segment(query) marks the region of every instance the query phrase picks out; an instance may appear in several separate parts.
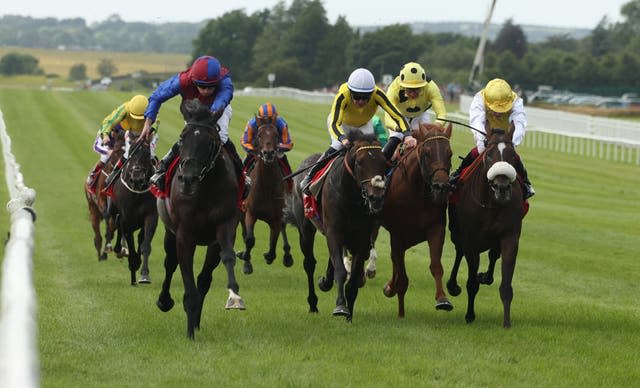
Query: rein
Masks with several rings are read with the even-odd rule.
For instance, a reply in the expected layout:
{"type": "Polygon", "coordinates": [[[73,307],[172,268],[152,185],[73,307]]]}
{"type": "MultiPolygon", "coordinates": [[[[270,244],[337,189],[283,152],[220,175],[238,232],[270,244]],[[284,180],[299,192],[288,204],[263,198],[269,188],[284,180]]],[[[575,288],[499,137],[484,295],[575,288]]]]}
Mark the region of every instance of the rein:
{"type": "MultiPolygon", "coordinates": [[[[348,173],[357,181],[357,179],[351,167],[349,166],[348,161],[346,155],[345,156],[343,160],[344,164],[344,165],[348,173]]],[[[375,149],[381,149],[383,148],[381,146],[371,145],[368,146],[363,146],[356,149],[355,153],[357,153],[362,150],[375,149]]],[[[358,183],[363,184],[369,181],[370,180],[363,180],[358,183]]]]}
{"type": "MultiPolygon", "coordinates": [[[[210,151],[207,156],[203,167],[200,172],[198,176],[198,180],[202,181],[208,172],[213,169],[218,158],[222,150],[222,142],[219,138],[218,147],[214,151],[214,147],[210,147],[210,151]]],[[[195,122],[187,122],[187,125],[206,128],[212,130],[218,131],[218,125],[214,126],[207,124],[195,122]]],[[[183,162],[185,162],[190,159],[183,159],[179,165],[180,171],[182,171],[183,162]]]]}

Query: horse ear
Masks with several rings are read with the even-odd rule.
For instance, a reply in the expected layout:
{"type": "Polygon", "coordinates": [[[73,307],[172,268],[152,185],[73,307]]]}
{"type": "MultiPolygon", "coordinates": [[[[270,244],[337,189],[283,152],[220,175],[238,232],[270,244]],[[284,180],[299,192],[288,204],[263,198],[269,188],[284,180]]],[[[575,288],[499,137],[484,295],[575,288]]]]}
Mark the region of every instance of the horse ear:
{"type": "Polygon", "coordinates": [[[444,133],[447,138],[451,138],[452,132],[452,123],[449,123],[445,128],[444,133]]]}
{"type": "Polygon", "coordinates": [[[515,130],[515,126],[514,121],[511,121],[510,124],[509,130],[507,136],[510,141],[512,140],[515,130]]]}

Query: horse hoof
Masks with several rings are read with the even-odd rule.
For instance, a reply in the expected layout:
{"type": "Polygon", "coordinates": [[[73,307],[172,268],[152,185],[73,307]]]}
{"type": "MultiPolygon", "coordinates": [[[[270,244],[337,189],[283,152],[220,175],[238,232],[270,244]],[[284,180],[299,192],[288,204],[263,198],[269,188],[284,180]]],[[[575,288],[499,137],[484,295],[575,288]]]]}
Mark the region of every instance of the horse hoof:
{"type": "Polygon", "coordinates": [[[271,255],[267,253],[266,253],[263,255],[265,260],[268,265],[271,265],[275,259],[275,255],[271,255]]]}
{"type": "Polygon", "coordinates": [[[481,284],[490,285],[492,284],[494,280],[492,276],[490,276],[486,273],[478,273],[478,282],[481,284]]]}
{"type": "Polygon", "coordinates": [[[229,297],[225,305],[225,309],[229,310],[231,309],[240,310],[244,310],[247,308],[246,307],[242,298],[237,298],[229,297]]]}
{"type": "Polygon", "coordinates": [[[240,251],[236,253],[236,257],[239,259],[244,260],[244,251],[240,251]]]}
{"type": "Polygon", "coordinates": [[[283,263],[285,267],[289,267],[293,266],[294,262],[292,256],[290,255],[285,255],[283,259],[283,263]]]}
{"type": "Polygon", "coordinates": [[[170,311],[173,307],[175,303],[173,299],[169,298],[165,303],[159,299],[156,302],[157,307],[161,310],[161,311],[166,312],[170,311]]]}
{"type": "Polygon", "coordinates": [[[318,286],[321,291],[326,292],[330,290],[331,290],[333,283],[328,281],[327,280],[325,277],[321,277],[318,281],[318,286]]]}
{"type": "Polygon", "coordinates": [[[461,288],[458,284],[454,283],[449,283],[448,281],[447,286],[447,288],[451,296],[459,296],[461,293],[461,288]]]}
{"type": "Polygon", "coordinates": [[[113,248],[111,244],[109,243],[107,244],[106,244],[104,248],[104,252],[105,254],[107,253],[111,253],[113,250],[113,248]]]}
{"type": "Polygon", "coordinates": [[[245,261],[245,263],[243,267],[243,273],[247,275],[252,274],[253,272],[253,267],[250,261],[245,261]]]}
{"type": "Polygon", "coordinates": [[[138,282],[140,284],[151,284],[151,281],[149,277],[144,275],[143,275],[138,282]]]}
{"type": "Polygon", "coordinates": [[[466,322],[469,324],[475,321],[475,315],[466,315],[465,318],[466,322]]]}
{"type": "Polygon", "coordinates": [[[375,278],[376,274],[376,270],[367,270],[366,273],[367,278],[371,279],[375,278]]]}
{"type": "Polygon", "coordinates": [[[351,314],[350,313],[347,307],[343,305],[338,305],[340,306],[336,306],[332,314],[334,316],[343,316],[349,318],[351,314]]]}
{"type": "Polygon", "coordinates": [[[438,299],[435,306],[436,310],[450,311],[453,310],[453,304],[445,297],[443,297],[438,299]]]}
{"type": "Polygon", "coordinates": [[[99,261],[103,261],[107,260],[107,254],[108,253],[104,252],[103,253],[99,255],[98,259],[99,261]]]}
{"type": "Polygon", "coordinates": [[[389,285],[388,284],[383,288],[383,292],[385,296],[390,298],[396,295],[396,293],[394,289],[389,285]]]}

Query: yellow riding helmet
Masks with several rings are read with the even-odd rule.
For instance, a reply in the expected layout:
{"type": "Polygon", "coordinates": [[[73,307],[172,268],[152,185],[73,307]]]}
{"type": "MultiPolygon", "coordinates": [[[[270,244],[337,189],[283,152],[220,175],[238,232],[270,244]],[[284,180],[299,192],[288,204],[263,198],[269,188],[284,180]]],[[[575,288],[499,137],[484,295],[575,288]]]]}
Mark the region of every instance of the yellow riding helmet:
{"type": "Polygon", "coordinates": [[[486,86],[482,91],[486,106],[492,111],[499,113],[504,113],[511,110],[515,101],[517,98],[517,94],[513,92],[509,84],[503,79],[496,78],[488,82],[486,86]]]}
{"type": "Polygon", "coordinates": [[[145,96],[141,95],[135,95],[131,100],[127,102],[126,108],[130,116],[134,119],[140,120],[144,119],[144,114],[147,108],[148,104],[148,100],[145,96]]]}
{"type": "Polygon", "coordinates": [[[424,86],[428,83],[425,70],[420,64],[414,62],[410,62],[402,66],[400,71],[399,78],[400,78],[399,83],[401,87],[406,88],[420,88],[424,86]]]}

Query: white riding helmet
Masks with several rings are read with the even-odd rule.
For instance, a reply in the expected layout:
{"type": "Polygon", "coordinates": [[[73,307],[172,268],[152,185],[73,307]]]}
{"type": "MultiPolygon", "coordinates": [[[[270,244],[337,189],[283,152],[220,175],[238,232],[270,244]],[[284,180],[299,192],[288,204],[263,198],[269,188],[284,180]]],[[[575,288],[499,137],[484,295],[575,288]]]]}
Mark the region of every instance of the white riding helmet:
{"type": "Polygon", "coordinates": [[[360,93],[372,93],[375,89],[375,80],[373,74],[368,70],[364,68],[358,68],[351,73],[349,77],[347,82],[349,90],[353,92],[360,93]]]}

